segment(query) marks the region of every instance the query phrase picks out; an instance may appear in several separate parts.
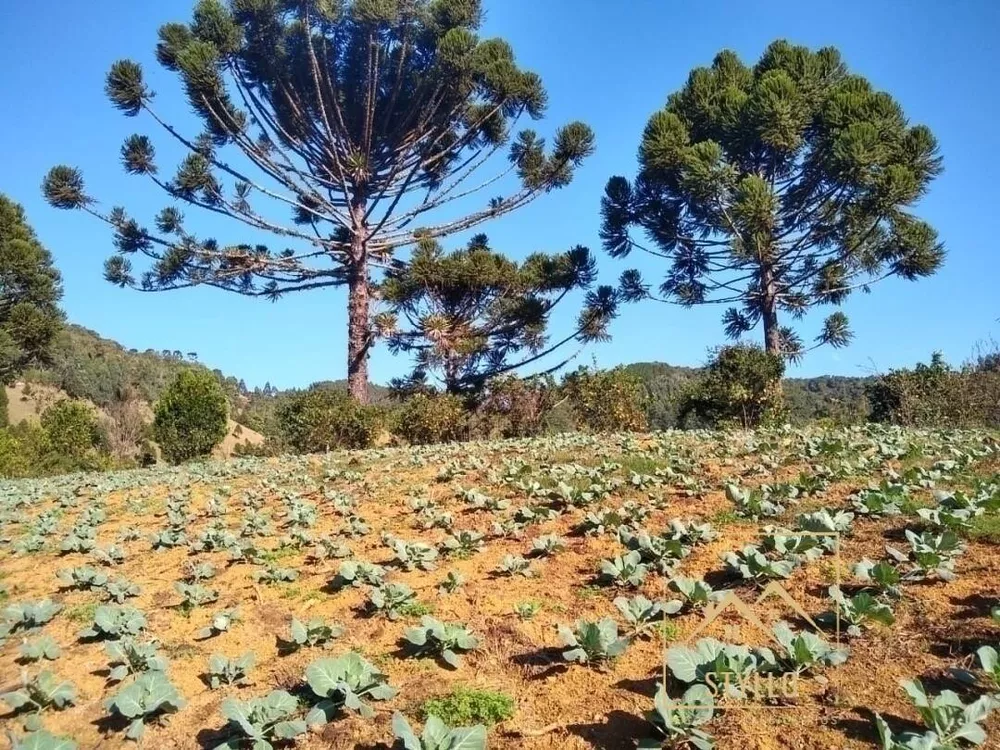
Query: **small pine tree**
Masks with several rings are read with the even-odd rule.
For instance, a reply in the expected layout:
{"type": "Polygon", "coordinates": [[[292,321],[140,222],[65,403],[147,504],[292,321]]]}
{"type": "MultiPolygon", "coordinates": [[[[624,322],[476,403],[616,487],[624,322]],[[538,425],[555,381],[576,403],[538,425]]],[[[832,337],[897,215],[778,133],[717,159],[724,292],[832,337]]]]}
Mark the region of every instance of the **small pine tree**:
{"type": "Polygon", "coordinates": [[[10,383],[19,372],[30,365],[47,362],[50,344],[61,326],[62,314],[57,306],[62,295],[61,276],[53,266],[51,255],[38,241],[33,230],[28,224],[22,207],[0,194],[0,383],[10,383]]]}
{"type": "Polygon", "coordinates": [[[181,372],[162,394],[156,405],[154,423],[154,436],[165,458],[173,464],[208,455],[226,436],[228,405],[224,394],[217,380],[208,371],[186,370],[181,372]]]}

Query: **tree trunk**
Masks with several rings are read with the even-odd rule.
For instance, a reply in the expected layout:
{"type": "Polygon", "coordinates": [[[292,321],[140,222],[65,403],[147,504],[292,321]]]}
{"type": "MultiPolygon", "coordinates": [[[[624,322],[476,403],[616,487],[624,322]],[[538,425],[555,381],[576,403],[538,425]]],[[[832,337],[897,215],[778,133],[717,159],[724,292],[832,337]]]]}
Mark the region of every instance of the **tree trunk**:
{"type": "Polygon", "coordinates": [[[368,361],[371,342],[370,300],[367,255],[364,234],[356,233],[351,244],[351,258],[348,270],[348,389],[350,394],[355,401],[362,404],[368,403],[368,361]]]}
{"type": "Polygon", "coordinates": [[[782,353],[781,336],[778,322],[777,305],[777,294],[772,267],[765,263],[761,269],[761,316],[763,321],[766,352],[781,357],[782,353]]]}

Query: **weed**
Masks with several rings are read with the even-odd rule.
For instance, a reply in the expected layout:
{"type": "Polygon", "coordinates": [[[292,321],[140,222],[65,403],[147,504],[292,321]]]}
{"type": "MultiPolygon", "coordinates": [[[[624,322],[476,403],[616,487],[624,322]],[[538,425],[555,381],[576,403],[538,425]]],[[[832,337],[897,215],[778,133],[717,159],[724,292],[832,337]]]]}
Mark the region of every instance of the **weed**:
{"type": "Polygon", "coordinates": [[[412,601],[402,605],[397,609],[401,615],[408,617],[421,617],[432,613],[434,608],[430,605],[419,601],[412,601]]]}
{"type": "Polygon", "coordinates": [[[89,623],[93,621],[97,609],[99,605],[98,602],[89,602],[77,605],[66,609],[65,615],[70,621],[80,623],[89,623]]]}
{"type": "Polygon", "coordinates": [[[515,700],[505,693],[487,690],[480,690],[458,686],[450,694],[427,700],[420,709],[424,716],[435,715],[450,726],[468,726],[481,723],[489,726],[511,718],[515,709],[515,700]]]}
{"type": "Polygon", "coordinates": [[[992,515],[989,514],[977,516],[972,522],[971,527],[968,532],[970,538],[976,540],[995,544],[1000,543],[1000,515],[992,515]]]}

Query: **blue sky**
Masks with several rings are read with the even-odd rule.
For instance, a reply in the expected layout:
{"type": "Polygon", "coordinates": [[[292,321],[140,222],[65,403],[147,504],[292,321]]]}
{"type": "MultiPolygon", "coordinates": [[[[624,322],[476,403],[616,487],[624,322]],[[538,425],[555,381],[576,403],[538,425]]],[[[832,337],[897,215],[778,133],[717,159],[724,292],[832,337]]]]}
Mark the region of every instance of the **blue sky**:
{"type": "MultiPolygon", "coordinates": [[[[940,349],[952,362],[964,359],[978,341],[1000,334],[1000,257],[994,240],[1000,158],[997,144],[1000,4],[989,2],[842,2],[835,4],[791,2],[669,2],[665,0],[483,0],[488,13],[484,34],[509,39],[521,64],[541,74],[551,100],[547,118],[534,126],[545,135],[569,120],[582,119],[596,131],[597,150],[569,187],[540,199],[526,209],[484,227],[494,246],[516,257],[583,244],[600,253],[602,280],[612,282],[626,265],[599,252],[599,199],[608,176],[634,173],[636,147],[645,122],[696,65],[707,65],[720,49],[732,48],[747,62],[755,61],[769,41],[783,37],[810,46],[837,45],[849,66],[898,98],[911,121],[929,125],[940,142],[945,170],[918,211],[937,228],[949,251],[944,270],[919,283],[884,281],[872,295],[852,297],[844,306],[857,336],[848,349],[811,352],[790,374],[859,374],[910,364],[940,349]]],[[[0,139],[4,154],[0,190],[23,204],[41,239],[53,253],[65,280],[64,306],[70,319],[130,347],[196,351],[202,361],[257,386],[268,381],[282,388],[345,375],[345,294],[339,289],[290,296],[274,304],[209,289],[150,294],[116,289],[101,279],[102,262],[111,249],[109,232],[90,216],[53,210],[41,198],[39,185],[50,165],[67,162],[84,170],[90,192],[108,205],[123,203],[146,223],[166,201],[155,187],[123,173],[117,159],[122,140],[134,131],[150,134],[161,148],[161,168],[169,174],[178,154],[148,118],[129,120],[112,108],[103,95],[103,77],[113,60],[128,56],[144,64],[160,110],[182,126],[191,122],[178,81],[153,60],[157,28],[165,21],[189,21],[191,0],[101,0],[97,2],[8,0],[0,12],[0,56],[6,112],[0,119],[0,139]]],[[[611,328],[612,341],[589,348],[578,360],[606,365],[651,360],[690,365],[702,362],[708,348],[724,341],[717,308],[689,310],[651,302],[627,308],[611,328]]],[[[407,370],[407,361],[378,348],[371,361],[372,379],[381,383],[407,370]]],[[[232,243],[251,239],[240,224],[200,219],[199,231],[232,243]]],[[[809,340],[818,330],[822,312],[801,322],[802,337],[809,340]]],[[[564,329],[575,311],[569,309],[553,318],[554,334],[564,329]]],[[[639,264],[652,280],[659,275],[655,261],[639,264]]]]}

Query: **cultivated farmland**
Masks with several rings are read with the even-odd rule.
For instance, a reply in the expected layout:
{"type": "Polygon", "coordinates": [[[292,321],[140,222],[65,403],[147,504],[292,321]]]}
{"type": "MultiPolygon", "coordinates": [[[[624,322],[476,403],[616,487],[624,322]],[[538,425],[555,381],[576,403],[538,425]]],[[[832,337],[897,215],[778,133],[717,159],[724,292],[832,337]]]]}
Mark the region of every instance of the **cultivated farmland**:
{"type": "Polygon", "coordinates": [[[960,747],[976,740],[996,748],[1000,729],[991,694],[1000,692],[995,646],[1000,642],[1000,450],[991,434],[866,427],[832,431],[698,432],[556,437],[195,464],[178,467],[5,483],[0,493],[0,691],[5,693],[0,723],[17,747],[54,748],[59,735],[86,749],[140,743],[159,748],[266,747],[286,743],[302,748],[389,747],[407,719],[416,735],[434,715],[450,727],[484,725],[434,745],[409,736],[406,747],[493,748],[630,748],[639,742],[726,748],[960,747]],[[775,597],[756,609],[775,637],[742,633],[737,645],[733,622],[721,617],[692,641],[687,640],[727,591],[750,603],[777,581],[804,612],[775,597]],[[763,696],[738,686],[709,699],[705,677],[711,659],[717,672],[805,677],[796,696],[763,696]],[[702,712],[675,709],[661,697],[660,731],[649,721],[666,660],[668,694],[707,706],[702,712]],[[923,690],[941,701],[918,712],[923,690]]]}

